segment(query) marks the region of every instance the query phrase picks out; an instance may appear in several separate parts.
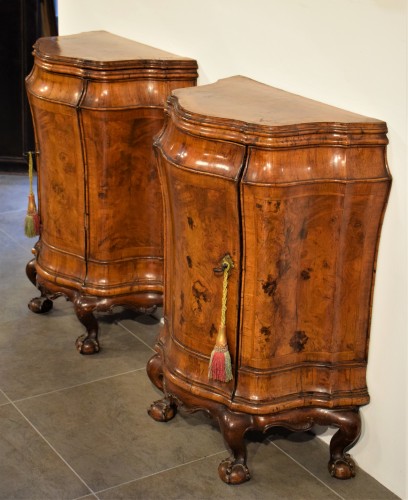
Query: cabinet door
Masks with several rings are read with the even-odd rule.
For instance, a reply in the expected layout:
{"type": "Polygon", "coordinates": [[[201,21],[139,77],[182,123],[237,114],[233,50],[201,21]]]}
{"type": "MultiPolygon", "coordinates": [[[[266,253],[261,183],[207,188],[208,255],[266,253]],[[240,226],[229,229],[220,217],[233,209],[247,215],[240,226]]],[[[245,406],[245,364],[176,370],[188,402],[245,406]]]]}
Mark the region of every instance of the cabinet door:
{"type": "Polygon", "coordinates": [[[88,181],[87,202],[89,218],[87,256],[89,263],[86,287],[94,293],[106,287],[106,283],[110,284],[112,294],[137,290],[137,284],[162,283],[163,241],[162,197],[152,148],[153,136],[159,131],[163,123],[163,109],[139,109],[124,111],[83,111],[82,116],[87,162],[87,177],[88,181]]]}
{"type": "Polygon", "coordinates": [[[357,149],[350,153],[344,150],[306,148],[302,150],[268,153],[254,150],[250,156],[252,178],[243,178],[242,190],[244,227],[243,244],[245,259],[243,274],[243,314],[240,345],[238,386],[236,393],[237,400],[243,399],[262,412],[314,404],[329,406],[368,403],[365,375],[372,286],[378,236],[389,187],[389,179],[342,179],[351,173],[338,171],[339,180],[331,180],[334,158],[344,165],[358,163],[384,164],[383,148],[361,150],[359,159],[357,149]],[[276,169],[276,180],[255,178],[260,165],[264,172],[269,164],[269,176],[276,169]],[[291,172],[286,181],[284,170],[291,172]]]}
{"type": "Polygon", "coordinates": [[[234,381],[227,384],[208,380],[209,358],[215,342],[221,316],[223,275],[214,271],[221,263],[223,256],[229,252],[236,266],[231,273],[228,288],[227,319],[227,334],[229,347],[234,363],[236,347],[239,310],[240,243],[240,228],[238,204],[238,184],[237,175],[242,167],[245,148],[238,145],[196,138],[178,131],[174,126],[168,125],[158,144],[159,171],[163,186],[165,213],[165,260],[166,264],[165,281],[165,328],[161,339],[164,346],[166,376],[189,391],[193,383],[195,393],[212,398],[222,396],[229,402],[233,389],[234,381]]]}
{"type": "Polygon", "coordinates": [[[36,270],[40,273],[50,273],[61,284],[82,283],[86,274],[85,249],[86,220],[85,199],[85,173],[82,149],[82,140],[78,117],[77,102],[83,90],[83,80],[79,78],[49,73],[36,67],[27,80],[27,88],[35,126],[37,145],[39,211],[42,225],[41,234],[41,248],[37,259],[38,265],[36,270]]]}

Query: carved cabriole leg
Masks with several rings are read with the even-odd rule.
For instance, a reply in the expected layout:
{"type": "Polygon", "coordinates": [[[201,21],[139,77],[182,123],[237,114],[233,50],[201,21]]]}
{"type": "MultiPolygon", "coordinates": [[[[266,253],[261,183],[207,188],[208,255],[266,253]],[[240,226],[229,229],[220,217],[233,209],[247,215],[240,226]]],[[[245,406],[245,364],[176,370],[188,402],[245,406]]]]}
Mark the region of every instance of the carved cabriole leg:
{"type": "MultiPolygon", "coordinates": [[[[176,415],[178,401],[170,395],[168,395],[164,398],[153,402],[148,410],[148,413],[151,418],[159,422],[166,422],[172,419],[176,415]]],[[[156,346],[158,352],[149,359],[146,369],[148,376],[154,385],[159,389],[164,392],[163,373],[163,363],[161,350],[159,346],[156,346]]]]}
{"type": "Polygon", "coordinates": [[[243,413],[235,413],[226,409],[218,412],[218,419],[222,433],[227,444],[233,453],[233,457],[222,461],[219,467],[219,474],[222,480],[229,484],[239,484],[250,479],[250,474],[246,464],[246,449],[244,437],[246,432],[251,429],[259,430],[264,432],[270,427],[272,421],[274,426],[281,425],[293,430],[309,429],[315,423],[323,425],[331,425],[340,428],[333,437],[330,444],[330,460],[328,465],[330,474],[339,479],[348,479],[355,476],[355,463],[345,451],[351,447],[358,439],[361,429],[361,421],[358,410],[347,410],[343,411],[322,409],[301,409],[288,412],[282,415],[270,415],[263,417],[253,416],[243,413]]]}
{"type": "Polygon", "coordinates": [[[203,410],[217,420],[226,443],[232,453],[231,457],[224,460],[220,463],[218,470],[220,478],[228,484],[240,484],[250,479],[250,473],[246,464],[246,446],[244,437],[247,431],[254,430],[265,432],[273,427],[280,426],[285,427],[293,431],[305,431],[311,429],[314,424],[333,426],[338,428],[330,443],[330,458],[328,466],[331,475],[339,479],[348,479],[355,476],[355,463],[346,451],[356,442],[360,435],[361,427],[361,420],[358,407],[343,409],[305,408],[299,408],[274,414],[260,415],[252,415],[248,413],[231,411],[224,405],[205,398],[200,397],[175,386],[163,377],[163,362],[160,348],[157,353],[149,361],[147,370],[152,382],[165,393],[165,397],[153,403],[148,411],[149,415],[156,421],[165,422],[174,417],[178,408],[191,412],[203,410]]]}
{"type": "Polygon", "coordinates": [[[338,427],[338,431],[333,436],[330,443],[330,459],[328,465],[329,471],[332,476],[341,479],[348,479],[355,476],[355,464],[353,460],[346,451],[358,440],[361,430],[361,419],[358,407],[346,409],[304,408],[292,410],[280,414],[254,418],[259,419],[257,428],[265,430],[273,426],[282,426],[295,431],[306,430],[311,428],[315,424],[338,427]],[[260,420],[264,421],[264,425],[259,425],[260,420]]]}
{"type": "Polygon", "coordinates": [[[159,389],[163,392],[163,365],[161,352],[159,351],[150,358],[147,364],[146,369],[148,375],[153,384],[159,389]]]}
{"type": "Polygon", "coordinates": [[[250,414],[236,413],[220,407],[217,418],[225,441],[232,453],[232,457],[223,460],[220,464],[218,470],[220,478],[227,484],[240,484],[250,479],[250,473],[246,463],[246,444],[244,438],[245,433],[253,426],[253,420],[250,414]]]}
{"type": "Polygon", "coordinates": [[[53,307],[53,302],[48,298],[43,290],[37,284],[37,274],[35,265],[36,261],[36,258],[34,258],[26,264],[26,275],[33,285],[39,288],[42,296],[31,299],[28,304],[28,308],[33,312],[39,314],[46,313],[50,311],[53,307]]]}
{"type": "Polygon", "coordinates": [[[37,286],[36,281],[36,275],[37,275],[35,266],[36,258],[32,258],[27,264],[26,267],[26,274],[28,278],[34,286],[37,286]]]}
{"type": "Polygon", "coordinates": [[[85,326],[87,333],[78,337],[75,343],[77,350],[82,354],[96,354],[100,349],[98,338],[98,323],[93,313],[97,306],[98,301],[95,297],[77,296],[74,301],[74,307],[77,317],[81,323],[85,326]]]}
{"type": "Polygon", "coordinates": [[[197,406],[191,405],[195,398],[193,397],[188,398],[190,404],[186,405],[186,401],[180,401],[177,397],[172,394],[168,394],[163,399],[153,402],[148,411],[149,416],[159,422],[167,422],[173,418],[177,412],[178,407],[182,408],[187,412],[191,412],[204,410],[218,421],[224,440],[231,452],[232,456],[222,461],[219,466],[218,470],[220,478],[227,484],[240,484],[250,479],[250,473],[246,464],[246,446],[244,438],[245,433],[252,427],[252,418],[249,414],[231,412],[223,405],[209,401],[197,400],[197,406]]]}
{"type": "MultiPolygon", "coordinates": [[[[100,351],[98,336],[99,329],[97,320],[94,315],[94,311],[112,311],[115,306],[122,306],[133,309],[145,314],[152,314],[157,310],[157,306],[162,304],[162,294],[160,291],[154,292],[142,293],[136,296],[118,295],[110,298],[86,295],[82,295],[80,290],[73,287],[64,286],[53,280],[46,279],[37,274],[36,265],[36,257],[26,264],[26,272],[28,279],[41,291],[41,297],[33,298],[27,306],[35,313],[45,313],[52,309],[53,305],[53,300],[62,296],[73,303],[75,312],[79,321],[85,326],[87,333],[78,337],[75,343],[77,350],[82,354],[94,354],[100,351]]],[[[38,243],[37,246],[32,252],[38,256],[38,243]]]]}
{"type": "Polygon", "coordinates": [[[344,452],[352,447],[359,437],[361,432],[361,418],[358,411],[351,411],[334,413],[333,417],[338,417],[332,423],[340,428],[332,438],[330,444],[330,460],[328,466],[330,474],[339,479],[348,479],[355,476],[355,463],[348,453],[344,452]]]}
{"type": "Polygon", "coordinates": [[[172,419],[179,408],[191,413],[198,411],[204,411],[212,417],[217,420],[227,446],[232,453],[232,457],[222,461],[219,466],[219,474],[221,479],[228,484],[239,484],[250,479],[250,474],[246,464],[246,446],[244,438],[245,433],[254,426],[251,414],[232,412],[224,405],[205,398],[201,398],[172,384],[169,380],[164,378],[163,369],[163,358],[162,347],[159,342],[156,346],[157,351],[147,363],[147,374],[154,385],[164,392],[165,396],[162,400],[154,401],[148,410],[150,417],[159,422],[166,422],[172,419]]]}

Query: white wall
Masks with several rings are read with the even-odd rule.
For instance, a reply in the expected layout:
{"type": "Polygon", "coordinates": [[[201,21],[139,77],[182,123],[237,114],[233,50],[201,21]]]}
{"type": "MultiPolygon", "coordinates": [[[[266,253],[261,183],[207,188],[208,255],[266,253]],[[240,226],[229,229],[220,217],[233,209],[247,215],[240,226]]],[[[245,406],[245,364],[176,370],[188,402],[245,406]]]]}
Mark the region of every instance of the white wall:
{"type": "Polygon", "coordinates": [[[388,158],[394,181],[389,206],[385,218],[379,254],[373,313],[368,378],[371,403],[362,409],[363,435],[351,453],[361,467],[402,498],[408,498],[407,462],[408,448],[407,421],[408,378],[407,305],[407,202],[408,191],[407,174],[407,4],[405,0],[166,0],[59,0],[60,35],[101,29],[199,60],[200,84],[212,82],[222,77],[238,74],[245,75],[265,83],[362,114],[385,120],[388,124],[390,144],[388,158]]]}

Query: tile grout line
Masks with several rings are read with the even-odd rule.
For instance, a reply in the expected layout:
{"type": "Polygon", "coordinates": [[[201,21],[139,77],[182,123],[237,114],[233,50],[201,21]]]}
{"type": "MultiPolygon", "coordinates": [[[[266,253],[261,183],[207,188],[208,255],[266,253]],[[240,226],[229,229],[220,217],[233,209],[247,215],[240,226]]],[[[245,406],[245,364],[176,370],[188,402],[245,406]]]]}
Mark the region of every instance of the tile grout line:
{"type": "MultiPolygon", "coordinates": [[[[89,493],[85,495],[81,495],[80,497],[76,497],[72,500],[80,500],[84,499],[89,498],[90,493],[89,495],[89,493]]],[[[93,496],[98,500],[100,500],[96,493],[92,493],[93,496]]]]}
{"type": "Polygon", "coordinates": [[[225,454],[225,450],[217,452],[204,456],[206,457],[201,457],[197,459],[189,461],[179,465],[148,474],[116,485],[102,490],[100,490],[95,493],[96,495],[102,493],[133,483],[151,477],[159,475],[166,472],[196,463],[204,460],[221,454],[225,454]]]}
{"type": "MultiPolygon", "coordinates": [[[[270,442],[299,466],[302,468],[322,484],[336,495],[343,500],[345,500],[341,495],[334,490],[323,481],[316,476],[312,473],[306,468],[274,443],[271,440],[270,442]]],[[[148,347],[152,350],[154,350],[135,334],[125,326],[118,321],[117,324],[123,328],[148,347]]],[[[156,474],[151,474],[123,484],[126,484],[155,475],[156,474]]],[[[173,468],[182,467],[182,465],[186,465],[203,459],[193,461],[173,468]]],[[[160,472],[164,472],[173,469],[170,468],[160,472]]],[[[102,492],[107,491],[112,488],[106,490],[102,490],[98,493],[102,492]]]]}
{"type": "MultiPolygon", "coordinates": [[[[10,239],[22,249],[27,251],[27,248],[23,245],[16,239],[6,231],[5,230],[0,228],[0,232],[1,232],[10,239]]],[[[30,251],[27,252],[31,253],[30,251]]]]}
{"type": "Polygon", "coordinates": [[[138,369],[131,370],[117,374],[104,377],[85,382],[78,384],[57,389],[43,393],[30,396],[23,398],[12,400],[8,397],[6,393],[0,389],[0,391],[4,393],[8,400],[16,403],[25,401],[36,398],[53,394],[67,390],[87,385],[92,383],[110,379],[133,373],[144,370],[144,368],[136,368],[138,369]]]}
{"type": "Polygon", "coordinates": [[[310,471],[293,457],[291,455],[281,448],[271,440],[268,437],[268,441],[280,451],[284,454],[294,462],[300,467],[308,473],[323,485],[337,496],[343,500],[345,500],[345,498],[338,493],[322,480],[310,471]]]}
{"type": "Polygon", "coordinates": [[[129,333],[142,343],[147,347],[153,352],[155,352],[153,348],[149,345],[142,339],[139,337],[124,325],[119,321],[116,324],[123,328],[123,329],[129,333]]]}
{"type": "Polygon", "coordinates": [[[12,210],[8,210],[0,212],[0,216],[4,215],[15,214],[22,212],[22,213],[26,212],[26,209],[22,208],[18,209],[12,210]]]}
{"type": "Polygon", "coordinates": [[[35,426],[5,393],[0,388],[0,392],[8,399],[10,403],[15,409],[32,428],[42,439],[50,448],[60,459],[74,474],[89,491],[90,493],[95,495],[95,493],[89,485],[85,481],[75,470],[63,457],[56,449],[35,426]]]}

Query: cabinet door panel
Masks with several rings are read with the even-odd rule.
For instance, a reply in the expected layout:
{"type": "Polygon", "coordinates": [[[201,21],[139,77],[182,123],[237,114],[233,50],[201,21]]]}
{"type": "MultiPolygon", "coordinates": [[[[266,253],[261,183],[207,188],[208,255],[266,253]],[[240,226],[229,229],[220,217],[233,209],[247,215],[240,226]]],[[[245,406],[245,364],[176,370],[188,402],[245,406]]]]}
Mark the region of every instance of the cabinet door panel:
{"type": "Polygon", "coordinates": [[[221,316],[223,274],[214,272],[214,268],[219,267],[225,254],[230,254],[236,266],[232,271],[228,284],[227,331],[229,349],[234,363],[237,338],[239,310],[240,250],[240,233],[237,180],[201,173],[195,167],[202,168],[205,162],[209,171],[219,169],[226,150],[232,150],[236,161],[231,167],[239,171],[242,166],[245,149],[239,146],[213,143],[196,139],[196,146],[190,150],[187,146],[192,139],[187,137],[181,144],[183,152],[166,141],[166,137],[161,137],[160,144],[170,145],[166,153],[175,157],[166,156],[161,149],[158,154],[160,174],[163,185],[165,209],[165,259],[166,263],[165,292],[171,299],[166,302],[165,309],[166,327],[162,337],[164,343],[168,369],[186,384],[197,383],[203,391],[207,390],[230,397],[233,389],[233,382],[224,384],[208,380],[208,367],[210,355],[214,346],[221,316]]]}
{"type": "Polygon", "coordinates": [[[36,125],[36,136],[40,147],[37,159],[38,169],[38,183],[39,211],[42,225],[41,234],[41,244],[42,250],[39,256],[39,264],[49,272],[53,272],[62,277],[71,277],[78,281],[83,281],[86,272],[85,259],[85,217],[84,168],[80,135],[77,112],[74,107],[53,103],[30,95],[30,99],[34,121],[36,125]]]}
{"type": "Polygon", "coordinates": [[[239,363],[242,376],[238,380],[237,397],[252,399],[255,393],[258,401],[277,401],[283,398],[321,398],[329,400],[354,391],[359,394],[365,391],[365,368],[367,360],[367,334],[377,234],[388,189],[383,182],[321,182],[268,186],[243,184],[242,193],[245,224],[244,245],[245,264],[243,291],[244,300],[239,363]]]}

